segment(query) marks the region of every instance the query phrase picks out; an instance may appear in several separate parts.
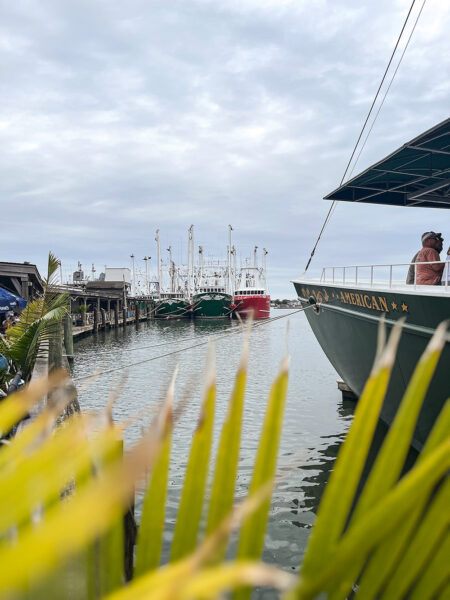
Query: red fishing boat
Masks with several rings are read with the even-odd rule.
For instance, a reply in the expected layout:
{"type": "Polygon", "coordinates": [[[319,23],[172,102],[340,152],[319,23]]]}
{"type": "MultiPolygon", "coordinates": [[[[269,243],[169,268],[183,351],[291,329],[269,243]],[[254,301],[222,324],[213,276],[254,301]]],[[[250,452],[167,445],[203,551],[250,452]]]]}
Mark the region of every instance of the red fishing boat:
{"type": "Polygon", "coordinates": [[[233,314],[243,318],[253,317],[255,319],[261,319],[270,317],[270,296],[267,290],[266,265],[266,260],[267,250],[263,248],[264,266],[261,268],[257,266],[257,248],[255,245],[254,254],[254,262],[253,266],[247,264],[241,268],[236,282],[234,298],[235,309],[233,314]]]}

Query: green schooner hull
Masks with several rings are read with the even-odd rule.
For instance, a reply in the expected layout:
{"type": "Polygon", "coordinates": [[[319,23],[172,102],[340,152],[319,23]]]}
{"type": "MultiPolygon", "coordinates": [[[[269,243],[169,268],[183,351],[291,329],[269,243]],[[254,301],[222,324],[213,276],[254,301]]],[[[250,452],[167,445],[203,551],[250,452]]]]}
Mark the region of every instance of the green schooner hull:
{"type": "Polygon", "coordinates": [[[164,298],[156,301],[154,317],[161,319],[171,319],[190,318],[192,315],[191,310],[191,306],[188,300],[179,298],[164,298]]]}
{"type": "Polygon", "coordinates": [[[228,294],[220,292],[205,292],[201,293],[195,294],[193,298],[193,313],[195,318],[207,319],[230,318],[232,311],[232,296],[228,294]]]}
{"type": "MultiPolygon", "coordinates": [[[[409,290],[405,287],[399,291],[358,287],[353,288],[330,284],[323,285],[307,281],[298,280],[293,282],[302,306],[310,305],[310,297],[317,304],[307,310],[306,315],[316,337],[334,368],[355,393],[360,395],[371,370],[376,352],[378,327],[383,313],[388,332],[399,318],[406,317],[396,361],[387,393],[381,412],[381,420],[391,424],[414,368],[438,324],[450,316],[450,296],[437,290],[409,290]]],[[[414,436],[414,447],[421,448],[450,391],[450,343],[447,341],[423,405],[414,436]]]]}

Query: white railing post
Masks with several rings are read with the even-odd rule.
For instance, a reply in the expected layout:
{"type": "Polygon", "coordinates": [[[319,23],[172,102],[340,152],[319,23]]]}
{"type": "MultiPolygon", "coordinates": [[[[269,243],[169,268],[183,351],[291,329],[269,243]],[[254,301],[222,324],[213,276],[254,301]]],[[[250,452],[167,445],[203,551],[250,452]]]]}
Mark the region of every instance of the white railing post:
{"type": "MultiPolygon", "coordinates": [[[[342,285],[350,285],[354,283],[357,285],[362,284],[366,281],[364,276],[360,277],[360,269],[370,269],[370,287],[373,288],[375,284],[375,268],[379,267],[384,269],[389,268],[389,280],[388,285],[390,290],[395,287],[393,267],[414,267],[414,284],[414,290],[417,286],[418,262],[403,264],[390,264],[360,265],[334,266],[324,267],[323,266],[320,281],[327,282],[330,278],[326,271],[331,269],[331,277],[333,284],[342,282],[342,285]],[[354,280],[348,273],[349,268],[351,272],[355,270],[354,280]],[[342,275],[340,280],[339,270],[342,270],[342,275]]],[[[442,275],[445,279],[440,280],[443,288],[445,285],[445,292],[450,291],[450,256],[448,261],[429,261],[421,264],[444,264],[442,275]]],[[[377,282],[381,285],[386,285],[385,275],[377,282]]],[[[400,280],[396,283],[400,284],[400,280]]]]}

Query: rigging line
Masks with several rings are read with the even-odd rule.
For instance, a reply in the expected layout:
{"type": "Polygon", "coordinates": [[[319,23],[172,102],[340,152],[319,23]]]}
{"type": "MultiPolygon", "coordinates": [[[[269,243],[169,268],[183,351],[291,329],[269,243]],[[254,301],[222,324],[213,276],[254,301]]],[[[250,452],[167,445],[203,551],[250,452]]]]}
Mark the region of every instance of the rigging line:
{"type": "Polygon", "coordinates": [[[407,41],[404,49],[388,86],[382,100],[380,105],[374,118],[356,159],[350,173],[349,177],[350,179],[362,153],[376,121],[379,115],[396,75],[405,54],[408,47],[413,34],[426,2],[426,0],[423,0],[422,6],[419,11],[407,41]]]}
{"type": "MultiPolygon", "coordinates": [[[[395,54],[412,10],[416,1],[417,0],[412,0],[412,2],[392,53],[373,101],[363,125],[344,172],[340,182],[339,187],[343,184],[345,178],[356,151],[373,109],[395,54]]],[[[306,273],[309,267],[320,239],[329,221],[337,200],[333,200],[332,204],[328,212],[312,251],[307,263],[304,273],[306,273]]]]}
{"type": "MultiPolygon", "coordinates": [[[[142,346],[131,348],[123,348],[121,352],[129,352],[150,349],[173,344],[185,343],[191,340],[198,340],[206,337],[211,339],[211,331],[202,335],[185,337],[177,340],[172,340],[158,344],[154,344],[146,346],[142,346]]],[[[217,333],[223,334],[219,338],[224,338],[225,336],[242,332],[246,327],[245,323],[243,323],[234,328],[224,328],[217,333]]],[[[268,323],[290,315],[291,314],[295,314],[296,310],[286,315],[280,315],[276,317],[268,318],[261,322],[254,323],[252,327],[254,329],[258,328],[258,327],[268,323]]],[[[110,355],[112,352],[102,352],[97,355],[100,356],[110,355]]]]}
{"type": "MultiPolygon", "coordinates": [[[[153,344],[146,346],[141,346],[121,349],[122,352],[130,352],[160,347],[175,344],[185,343],[191,340],[198,340],[207,337],[211,337],[211,331],[200,335],[188,336],[178,339],[160,343],[158,344],[153,344]]],[[[246,327],[245,323],[241,323],[234,328],[223,328],[217,333],[223,333],[223,336],[241,332],[246,327]]],[[[286,316],[287,315],[278,315],[280,316],[268,318],[263,321],[254,323],[252,328],[256,328],[260,326],[286,316]]],[[[99,356],[103,356],[111,354],[110,350],[96,354],[99,356]]],[[[295,312],[288,314],[294,314],[295,312]]]]}
{"type": "MultiPolygon", "coordinates": [[[[156,360],[162,358],[168,357],[182,352],[206,345],[209,343],[209,339],[208,341],[202,342],[167,353],[125,365],[102,371],[97,375],[100,376],[126,369],[156,360]]],[[[302,312],[315,305],[309,305],[290,313],[273,318],[270,322],[293,315],[299,312],[302,312]]],[[[89,375],[73,378],[74,383],[86,380],[92,377],[92,374],[89,375]]],[[[215,338],[211,338],[216,341],[224,338],[226,335],[215,338]]],[[[259,326],[268,323],[260,323],[259,326]]]]}
{"type": "MultiPolygon", "coordinates": [[[[135,351],[155,348],[168,345],[175,344],[184,343],[196,339],[196,340],[201,339],[205,337],[211,337],[211,332],[195,336],[187,336],[179,339],[167,341],[162,343],[136,347],[126,348],[121,349],[122,352],[130,352],[135,351]]],[[[220,333],[225,332],[228,334],[237,332],[234,328],[231,332],[226,328],[224,328],[218,332],[220,333]]],[[[111,352],[103,352],[99,354],[101,355],[109,354],[111,352]]],[[[242,326],[238,326],[239,329],[242,326]]]]}

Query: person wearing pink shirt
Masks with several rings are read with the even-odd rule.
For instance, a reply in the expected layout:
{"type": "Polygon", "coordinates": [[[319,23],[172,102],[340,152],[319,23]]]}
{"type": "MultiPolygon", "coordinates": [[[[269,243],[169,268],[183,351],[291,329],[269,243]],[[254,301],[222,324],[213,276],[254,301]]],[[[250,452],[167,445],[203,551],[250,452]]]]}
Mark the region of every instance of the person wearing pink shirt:
{"type": "Polygon", "coordinates": [[[422,237],[422,248],[416,257],[416,263],[436,263],[434,264],[417,264],[417,278],[416,283],[419,285],[440,285],[443,271],[445,263],[437,263],[434,261],[440,261],[440,253],[443,247],[443,239],[440,233],[431,231],[425,233],[422,237]]]}

